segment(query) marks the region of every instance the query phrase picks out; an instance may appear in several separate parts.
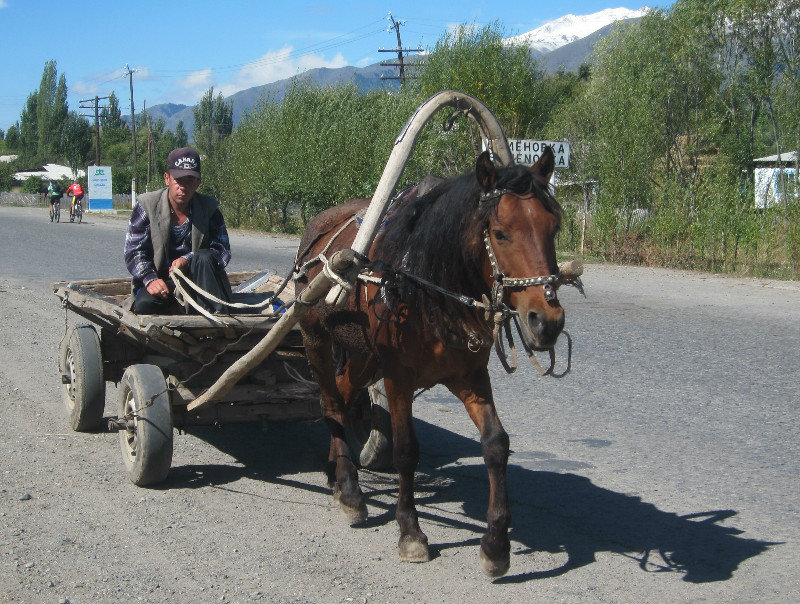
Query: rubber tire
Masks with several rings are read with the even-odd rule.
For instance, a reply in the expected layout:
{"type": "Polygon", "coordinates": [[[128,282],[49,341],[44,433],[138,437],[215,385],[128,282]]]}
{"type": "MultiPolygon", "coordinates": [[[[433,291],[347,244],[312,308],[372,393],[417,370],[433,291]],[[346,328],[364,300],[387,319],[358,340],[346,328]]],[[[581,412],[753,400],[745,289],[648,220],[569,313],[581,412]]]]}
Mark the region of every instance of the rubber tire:
{"type": "Polygon", "coordinates": [[[54,205],[54,221],[57,223],[61,222],[60,221],[60,203],[58,203],[54,205]]]}
{"type": "Polygon", "coordinates": [[[173,453],[173,430],[169,397],[164,376],[160,368],[154,365],[144,364],[131,365],[125,370],[120,385],[119,418],[121,422],[128,413],[138,409],[136,417],[132,418],[133,428],[119,430],[121,450],[129,478],[137,487],[158,484],[166,479],[171,465],[173,453]],[[155,396],[152,405],[145,406],[147,402],[155,396]]]}
{"type": "Polygon", "coordinates": [[[82,204],[80,204],[82,203],[76,204],[75,212],[75,217],[78,224],[82,223],[82,204]]]}
{"type": "Polygon", "coordinates": [[[383,380],[379,380],[374,384],[360,391],[351,405],[347,418],[345,429],[348,445],[353,455],[358,458],[360,467],[375,470],[383,470],[391,468],[393,461],[392,432],[390,413],[383,380]]]}
{"type": "Polygon", "coordinates": [[[70,417],[70,425],[74,431],[89,431],[97,429],[102,422],[105,403],[105,387],[100,340],[94,328],[88,325],[74,327],[65,336],[60,365],[61,372],[69,377],[69,382],[63,386],[63,400],[70,417]]]}

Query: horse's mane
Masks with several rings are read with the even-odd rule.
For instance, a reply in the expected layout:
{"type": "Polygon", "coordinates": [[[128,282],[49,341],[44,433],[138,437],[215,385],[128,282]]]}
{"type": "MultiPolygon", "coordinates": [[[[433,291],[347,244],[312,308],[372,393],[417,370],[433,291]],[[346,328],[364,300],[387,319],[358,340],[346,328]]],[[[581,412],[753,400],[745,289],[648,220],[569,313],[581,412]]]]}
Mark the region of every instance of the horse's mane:
{"type": "MultiPolygon", "coordinates": [[[[496,216],[499,197],[479,203],[481,191],[474,171],[445,180],[423,196],[400,201],[392,210],[384,231],[376,242],[374,258],[433,283],[449,291],[479,299],[488,291],[483,279],[481,265],[484,252],[482,233],[492,215],[496,216]]],[[[410,286],[407,282],[404,287],[387,289],[390,305],[402,300],[442,341],[454,337],[463,339],[466,321],[474,329],[481,328],[477,313],[468,313],[464,305],[429,289],[410,286]]],[[[497,169],[495,187],[523,195],[530,193],[539,199],[546,209],[560,218],[561,209],[544,180],[522,165],[497,169]]]]}

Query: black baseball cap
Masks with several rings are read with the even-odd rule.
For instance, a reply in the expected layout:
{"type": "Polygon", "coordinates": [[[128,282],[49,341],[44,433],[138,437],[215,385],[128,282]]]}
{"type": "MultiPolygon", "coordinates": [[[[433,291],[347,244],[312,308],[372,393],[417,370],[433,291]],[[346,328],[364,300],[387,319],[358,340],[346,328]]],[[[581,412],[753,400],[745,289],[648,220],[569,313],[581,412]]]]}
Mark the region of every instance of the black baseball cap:
{"type": "Polygon", "coordinates": [[[188,147],[184,147],[172,150],[167,158],[167,170],[172,177],[177,178],[189,175],[193,176],[197,178],[201,178],[201,168],[200,155],[195,149],[188,147]]]}

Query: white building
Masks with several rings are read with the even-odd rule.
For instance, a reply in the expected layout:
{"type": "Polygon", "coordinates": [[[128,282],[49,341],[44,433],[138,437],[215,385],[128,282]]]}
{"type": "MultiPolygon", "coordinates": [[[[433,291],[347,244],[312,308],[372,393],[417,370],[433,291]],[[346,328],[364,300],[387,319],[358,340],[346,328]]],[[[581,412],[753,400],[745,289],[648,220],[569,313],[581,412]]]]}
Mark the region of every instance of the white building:
{"type": "Polygon", "coordinates": [[[45,164],[42,170],[18,172],[13,175],[14,180],[24,181],[33,176],[37,176],[46,181],[50,181],[66,179],[73,179],[87,175],[85,170],[78,170],[75,174],[70,167],[56,164],[45,164]]]}
{"type": "Polygon", "coordinates": [[[754,160],[755,196],[755,208],[768,208],[786,201],[785,195],[797,196],[797,173],[796,169],[797,151],[780,154],[780,162],[778,155],[763,157],[754,160]]]}

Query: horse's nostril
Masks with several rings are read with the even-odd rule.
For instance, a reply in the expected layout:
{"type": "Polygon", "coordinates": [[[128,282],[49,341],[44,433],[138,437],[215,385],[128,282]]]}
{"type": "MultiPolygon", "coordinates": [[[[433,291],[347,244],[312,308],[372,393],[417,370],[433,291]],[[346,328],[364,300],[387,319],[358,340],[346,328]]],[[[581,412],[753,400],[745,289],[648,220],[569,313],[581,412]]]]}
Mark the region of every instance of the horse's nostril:
{"type": "Polygon", "coordinates": [[[528,314],[528,325],[531,332],[535,337],[540,338],[542,334],[543,325],[542,321],[537,313],[531,310],[528,314]]]}

